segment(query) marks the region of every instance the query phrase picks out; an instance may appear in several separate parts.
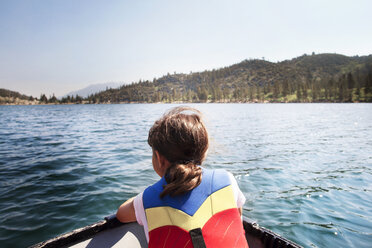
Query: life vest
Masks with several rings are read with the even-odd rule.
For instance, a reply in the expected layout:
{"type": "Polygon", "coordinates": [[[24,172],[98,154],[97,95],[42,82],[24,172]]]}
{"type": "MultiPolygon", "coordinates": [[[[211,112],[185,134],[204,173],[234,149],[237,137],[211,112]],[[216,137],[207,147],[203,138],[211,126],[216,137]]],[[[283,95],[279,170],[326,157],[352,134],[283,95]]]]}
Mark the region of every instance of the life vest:
{"type": "Polygon", "coordinates": [[[226,171],[222,170],[211,170],[203,169],[202,181],[200,185],[192,190],[182,195],[174,197],[167,195],[160,199],[160,194],[163,190],[163,185],[167,184],[164,177],[156,183],[145,190],[143,194],[143,202],[148,225],[149,237],[149,247],[183,247],[187,248],[206,247],[248,247],[240,215],[236,205],[233,191],[229,177],[226,171]]]}

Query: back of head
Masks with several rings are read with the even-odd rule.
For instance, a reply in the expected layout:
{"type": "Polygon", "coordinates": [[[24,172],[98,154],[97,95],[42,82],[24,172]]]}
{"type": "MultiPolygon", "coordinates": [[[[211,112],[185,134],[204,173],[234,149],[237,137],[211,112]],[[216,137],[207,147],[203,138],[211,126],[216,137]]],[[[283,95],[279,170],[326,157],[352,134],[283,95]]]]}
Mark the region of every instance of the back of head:
{"type": "Polygon", "coordinates": [[[151,147],[162,155],[170,162],[170,166],[167,171],[166,176],[167,183],[161,196],[168,194],[172,196],[184,193],[196,187],[200,184],[202,175],[201,168],[197,165],[201,165],[205,157],[209,144],[208,134],[202,119],[202,114],[196,109],[189,107],[177,107],[172,109],[165,114],[158,120],[153,125],[149,132],[148,142],[151,147]]]}

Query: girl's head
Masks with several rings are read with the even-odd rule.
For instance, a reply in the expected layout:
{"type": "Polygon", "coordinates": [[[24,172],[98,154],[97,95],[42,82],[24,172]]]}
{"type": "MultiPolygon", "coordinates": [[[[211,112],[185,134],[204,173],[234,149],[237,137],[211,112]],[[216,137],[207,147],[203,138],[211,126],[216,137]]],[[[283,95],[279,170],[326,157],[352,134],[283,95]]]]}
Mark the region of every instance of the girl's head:
{"type": "Polygon", "coordinates": [[[165,186],[161,196],[165,196],[166,194],[177,195],[184,193],[200,185],[202,174],[201,168],[197,165],[201,165],[205,157],[209,144],[208,134],[202,119],[200,111],[190,107],[177,107],[172,109],[165,114],[158,120],[153,125],[149,132],[148,142],[153,150],[153,156],[161,156],[167,167],[165,174],[168,185],[165,186]]]}

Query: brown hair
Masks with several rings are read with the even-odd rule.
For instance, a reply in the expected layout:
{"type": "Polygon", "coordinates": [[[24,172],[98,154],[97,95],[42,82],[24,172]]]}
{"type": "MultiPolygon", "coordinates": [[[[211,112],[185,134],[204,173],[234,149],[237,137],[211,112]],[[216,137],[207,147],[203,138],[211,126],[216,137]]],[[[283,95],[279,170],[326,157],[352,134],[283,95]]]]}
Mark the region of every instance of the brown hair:
{"type": "Polygon", "coordinates": [[[176,107],[167,112],[158,120],[153,125],[149,132],[148,140],[148,144],[166,158],[170,163],[165,175],[167,185],[163,185],[164,189],[160,196],[163,197],[168,194],[172,196],[180,195],[195,188],[201,183],[202,177],[202,170],[198,165],[202,164],[209,145],[208,133],[202,120],[202,115],[200,111],[190,107],[176,107]]]}

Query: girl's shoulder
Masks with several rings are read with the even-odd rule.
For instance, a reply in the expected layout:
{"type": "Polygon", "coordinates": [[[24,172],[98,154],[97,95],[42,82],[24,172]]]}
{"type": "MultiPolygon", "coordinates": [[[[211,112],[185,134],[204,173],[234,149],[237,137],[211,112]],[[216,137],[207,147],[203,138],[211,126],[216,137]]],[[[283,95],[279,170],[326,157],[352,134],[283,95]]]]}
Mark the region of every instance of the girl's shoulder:
{"type": "Polygon", "coordinates": [[[167,184],[166,183],[165,177],[162,177],[160,180],[155,183],[156,184],[151,185],[144,190],[143,195],[144,201],[143,201],[145,209],[146,208],[153,207],[161,202],[161,200],[159,197],[160,194],[163,190],[163,185],[167,184]]]}
{"type": "Polygon", "coordinates": [[[203,168],[203,177],[206,178],[208,179],[206,180],[210,180],[214,183],[223,182],[231,181],[228,179],[230,178],[232,174],[226,170],[224,169],[207,169],[203,168]]]}

